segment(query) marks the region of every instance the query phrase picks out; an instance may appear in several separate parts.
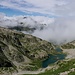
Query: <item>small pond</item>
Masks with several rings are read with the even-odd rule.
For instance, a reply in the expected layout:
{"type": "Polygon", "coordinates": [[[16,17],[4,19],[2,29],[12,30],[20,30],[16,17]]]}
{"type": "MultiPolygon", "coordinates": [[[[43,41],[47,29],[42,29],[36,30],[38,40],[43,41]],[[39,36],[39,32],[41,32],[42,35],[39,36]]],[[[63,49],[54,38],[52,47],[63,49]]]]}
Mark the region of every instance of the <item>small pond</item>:
{"type": "MultiPolygon", "coordinates": [[[[44,68],[45,68],[50,64],[54,63],[59,60],[65,59],[65,57],[66,55],[62,53],[60,54],[54,55],[50,55],[49,53],[49,58],[43,61],[42,66],[44,68]]],[[[58,52],[62,52],[63,51],[59,48],[56,48],[57,53],[58,52]]]]}

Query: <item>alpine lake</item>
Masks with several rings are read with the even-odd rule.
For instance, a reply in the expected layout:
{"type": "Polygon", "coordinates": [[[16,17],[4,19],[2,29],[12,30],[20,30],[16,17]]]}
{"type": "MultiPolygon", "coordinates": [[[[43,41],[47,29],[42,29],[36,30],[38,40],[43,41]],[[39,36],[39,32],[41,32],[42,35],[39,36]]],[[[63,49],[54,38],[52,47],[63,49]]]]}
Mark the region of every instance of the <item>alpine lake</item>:
{"type": "Polygon", "coordinates": [[[62,60],[65,59],[66,55],[66,54],[61,53],[63,51],[59,48],[56,48],[56,51],[59,52],[60,52],[60,54],[53,55],[49,54],[49,58],[43,61],[42,63],[42,67],[45,68],[49,65],[54,63],[58,61],[58,60],[62,60]]]}

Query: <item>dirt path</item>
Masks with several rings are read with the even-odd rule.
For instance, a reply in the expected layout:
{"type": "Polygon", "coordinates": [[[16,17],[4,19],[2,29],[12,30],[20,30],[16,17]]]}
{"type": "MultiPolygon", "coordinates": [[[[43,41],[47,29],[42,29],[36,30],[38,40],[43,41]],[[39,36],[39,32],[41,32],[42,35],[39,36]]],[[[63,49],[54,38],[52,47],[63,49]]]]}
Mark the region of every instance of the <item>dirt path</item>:
{"type": "Polygon", "coordinates": [[[45,72],[47,70],[49,70],[55,67],[56,66],[49,66],[46,68],[42,68],[37,71],[23,71],[16,73],[11,74],[13,75],[17,75],[28,74],[37,74],[45,72]]]}

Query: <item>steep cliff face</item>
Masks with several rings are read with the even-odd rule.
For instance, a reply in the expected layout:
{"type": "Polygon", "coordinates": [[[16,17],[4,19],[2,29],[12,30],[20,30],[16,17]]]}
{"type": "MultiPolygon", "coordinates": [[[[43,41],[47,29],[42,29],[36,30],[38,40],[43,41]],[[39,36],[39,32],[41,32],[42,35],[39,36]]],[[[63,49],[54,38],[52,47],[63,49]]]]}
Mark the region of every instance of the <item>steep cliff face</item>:
{"type": "Polygon", "coordinates": [[[0,66],[7,67],[11,67],[15,68],[14,67],[18,70],[35,70],[39,68],[40,68],[42,63],[41,62],[48,57],[48,54],[52,54],[56,52],[55,51],[54,48],[52,44],[39,38],[32,36],[33,35],[24,34],[20,32],[14,31],[4,28],[0,27],[0,66]]]}

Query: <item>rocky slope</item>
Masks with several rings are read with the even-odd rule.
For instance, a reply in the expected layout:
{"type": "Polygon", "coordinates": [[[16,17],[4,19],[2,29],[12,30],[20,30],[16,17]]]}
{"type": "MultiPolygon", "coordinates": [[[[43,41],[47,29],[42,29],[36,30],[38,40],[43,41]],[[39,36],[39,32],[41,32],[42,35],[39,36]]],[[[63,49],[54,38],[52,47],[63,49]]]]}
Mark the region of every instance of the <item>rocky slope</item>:
{"type": "MultiPolygon", "coordinates": [[[[50,43],[41,39],[28,34],[24,34],[20,32],[15,31],[13,30],[14,31],[4,28],[0,27],[0,66],[3,67],[7,68],[8,67],[12,68],[18,71],[29,70],[35,70],[39,69],[42,65],[42,61],[46,59],[47,57],[48,59],[48,54],[53,54],[55,53],[54,46],[50,43]]],[[[1,67],[0,70],[1,74],[3,72],[1,67]]]]}
{"type": "Polygon", "coordinates": [[[75,49],[75,41],[74,41],[61,45],[61,48],[66,49],[75,49]]]}
{"type": "Polygon", "coordinates": [[[67,54],[66,60],[67,59],[71,60],[69,59],[75,59],[75,40],[71,42],[69,42],[67,43],[60,46],[60,47],[63,51],[63,52],[67,54]]]}

